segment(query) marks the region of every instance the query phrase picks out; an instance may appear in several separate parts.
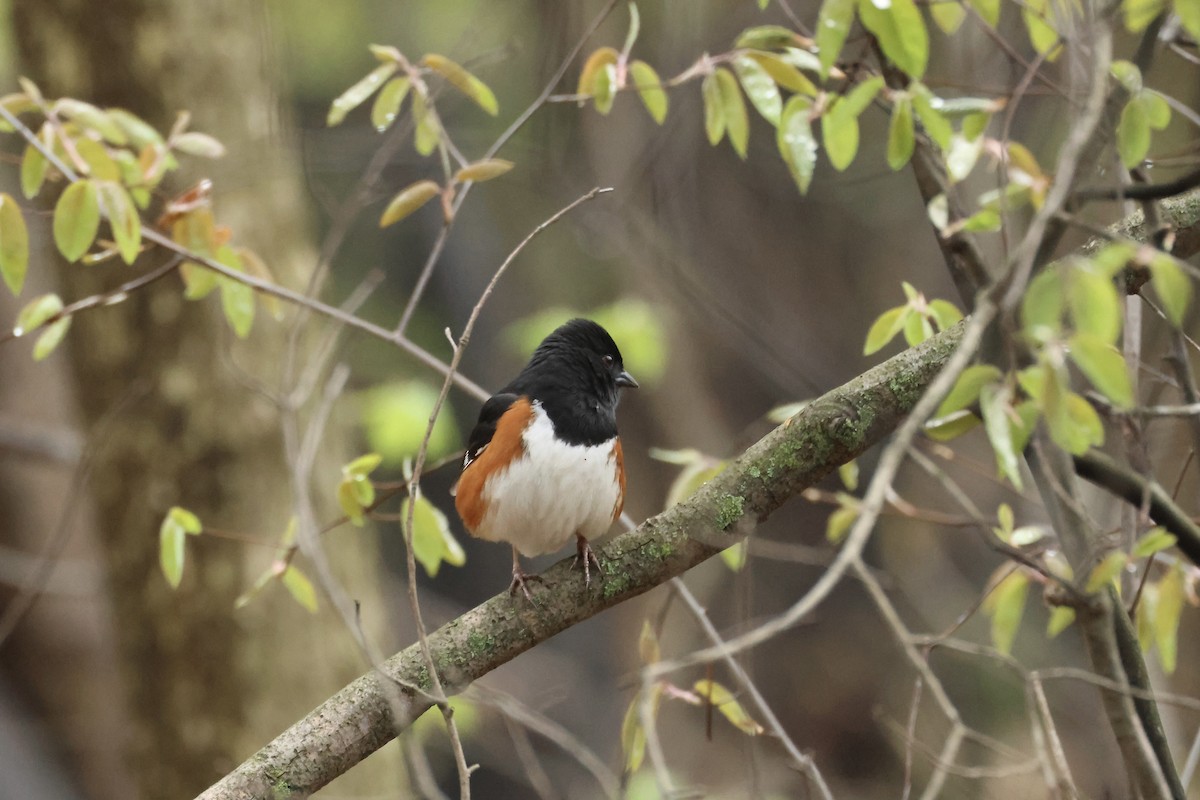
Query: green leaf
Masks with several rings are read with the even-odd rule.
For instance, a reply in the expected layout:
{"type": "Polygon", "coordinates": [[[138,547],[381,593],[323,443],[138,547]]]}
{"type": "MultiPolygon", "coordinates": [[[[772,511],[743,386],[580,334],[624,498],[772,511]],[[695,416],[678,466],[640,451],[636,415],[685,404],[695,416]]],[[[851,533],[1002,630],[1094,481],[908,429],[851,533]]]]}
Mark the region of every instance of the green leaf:
{"type": "Polygon", "coordinates": [[[995,586],[984,601],[983,610],[992,617],[991,633],[993,644],[1002,654],[1010,654],[1022,618],[1028,592],[1029,578],[1024,572],[1018,570],[1011,572],[995,586]]]}
{"type": "Polygon", "coordinates": [[[815,43],[820,61],[822,78],[827,77],[832,66],[837,60],[853,23],[857,4],[856,0],[823,0],[816,25],[815,43]]]}
{"type": "Polygon", "coordinates": [[[1086,333],[1080,331],[1070,338],[1070,357],[1093,385],[1116,405],[1121,408],[1131,408],[1134,403],[1132,385],[1129,377],[1127,364],[1122,354],[1110,344],[1086,333]]]}
{"type": "Polygon", "coordinates": [[[915,311],[907,316],[903,330],[906,340],[910,347],[915,347],[932,337],[934,332],[928,318],[923,314],[915,311]]]}
{"type": "Polygon", "coordinates": [[[1090,269],[1086,262],[1080,261],[1075,263],[1070,271],[1067,292],[1067,301],[1076,329],[1107,343],[1115,342],[1122,325],[1121,303],[1114,282],[1103,273],[1090,269]]]}
{"type": "Polygon", "coordinates": [[[64,338],[71,325],[73,317],[67,316],[52,323],[45,329],[36,342],[33,351],[33,360],[38,361],[44,360],[54,351],[64,338]]]}
{"type": "MultiPolygon", "coordinates": [[[[387,381],[360,394],[364,432],[370,449],[383,455],[385,463],[398,466],[407,458],[415,457],[425,435],[430,414],[439,394],[438,389],[423,380],[387,381]]],[[[433,459],[441,458],[461,446],[461,437],[451,413],[440,413],[436,422],[428,446],[428,458],[433,459]]]]}
{"type": "Polygon", "coordinates": [[[859,117],[871,104],[884,86],[884,81],[882,77],[877,76],[861,82],[845,95],[840,104],[845,104],[845,112],[859,117]]]}
{"type": "Polygon", "coordinates": [[[980,138],[986,131],[991,119],[991,113],[979,113],[969,114],[963,118],[961,130],[964,138],[969,142],[974,142],[980,138]]]}
{"type": "Polygon", "coordinates": [[[465,182],[469,181],[480,182],[490,180],[503,175],[510,171],[514,166],[513,162],[496,158],[491,158],[473,162],[457,171],[454,177],[454,182],[465,182]]]}
{"type": "Polygon", "coordinates": [[[944,417],[940,417],[929,420],[924,427],[924,432],[929,438],[939,442],[949,441],[962,435],[978,426],[982,421],[973,414],[964,410],[960,410],[944,417]]]}
{"type": "Polygon", "coordinates": [[[164,519],[160,527],[160,567],[170,586],[177,589],[181,582],[185,558],[185,545],[186,531],[172,515],[168,514],[164,519]]]}
{"type": "Polygon", "coordinates": [[[27,199],[32,199],[38,194],[44,182],[48,167],[48,163],[41,151],[32,145],[27,145],[21,163],[20,178],[22,193],[27,199]]]}
{"type": "Polygon", "coordinates": [[[1142,162],[1149,150],[1150,142],[1150,126],[1144,105],[1135,96],[1126,103],[1120,116],[1117,131],[1117,148],[1125,168],[1135,168],[1142,162]]]}
{"type": "Polygon", "coordinates": [[[393,197],[382,215],[379,223],[381,228],[389,226],[403,219],[423,206],[442,192],[441,187],[432,180],[421,180],[406,187],[393,197]]]}
{"type": "Polygon", "coordinates": [[[831,108],[821,117],[823,142],[831,164],[837,171],[844,171],[853,161],[859,145],[859,127],[857,118],[848,107],[846,98],[835,102],[831,108]]]}
{"type": "MultiPolygon", "coordinates": [[[[626,772],[631,773],[636,772],[644,760],[646,742],[645,733],[641,719],[641,711],[642,697],[640,691],[633,697],[624,715],[621,732],[621,740],[626,772]]],[[[662,685],[656,682],[645,691],[650,692],[649,701],[652,715],[656,715],[661,697],[662,685]]]]}
{"type": "Polygon", "coordinates": [[[1146,558],[1158,552],[1168,549],[1176,544],[1177,537],[1169,533],[1161,526],[1156,526],[1138,539],[1133,548],[1131,554],[1134,559],[1146,558]]]}
{"type": "Polygon", "coordinates": [[[577,87],[576,94],[583,96],[594,96],[596,92],[596,82],[607,66],[612,66],[618,63],[620,55],[613,47],[601,47],[592,53],[584,64],[577,87]]]}
{"type": "Polygon", "coordinates": [[[1168,319],[1175,328],[1180,328],[1193,291],[1192,283],[1179,262],[1168,254],[1157,251],[1148,264],[1155,290],[1164,307],[1168,319]]]}
{"type": "Polygon", "coordinates": [[[1131,96],[1140,93],[1143,89],[1143,78],[1140,70],[1133,62],[1123,59],[1113,60],[1109,69],[1110,73],[1131,96]]]}
{"type": "Polygon", "coordinates": [[[978,12],[988,25],[994,28],[998,25],[1000,14],[1001,0],[967,0],[968,3],[978,12]]]}
{"type": "Polygon", "coordinates": [[[782,49],[799,43],[796,34],[788,28],[778,25],[764,25],[749,28],[743,31],[735,41],[735,47],[749,49],[771,50],[782,49]]]}
{"type": "Polygon", "coordinates": [[[633,60],[629,66],[629,72],[634,86],[638,92],[643,104],[654,121],[661,125],[664,121],[668,111],[669,99],[658,74],[647,62],[639,60],[633,60]]]}
{"type": "Polygon", "coordinates": [[[1115,551],[1110,553],[1099,563],[1094,567],[1089,575],[1085,588],[1086,593],[1094,593],[1100,591],[1114,581],[1126,566],[1128,562],[1128,558],[1124,552],[1115,551]]]}
{"type": "Polygon", "coordinates": [[[349,88],[333,101],[327,116],[327,126],[335,126],[340,124],[349,112],[362,103],[399,69],[399,64],[393,61],[389,61],[381,64],[349,88]]]}
{"type": "Polygon", "coordinates": [[[733,65],[745,93],[759,113],[774,126],[778,126],[782,107],[782,97],[774,80],[759,61],[747,55],[739,55],[733,60],[733,65]]]}
{"type": "Polygon", "coordinates": [[[140,253],[141,243],[141,220],[132,199],[123,186],[116,182],[104,181],[97,184],[99,202],[107,214],[115,242],[122,259],[128,264],[132,264],[140,253]]]}
{"type": "Polygon", "coordinates": [[[880,2],[877,6],[877,0],[858,0],[859,18],[865,28],[874,35],[887,58],[912,78],[919,79],[923,76],[928,58],[928,34],[922,17],[913,0],[891,0],[886,3],[880,2]]]}
{"type": "Polygon", "coordinates": [[[1046,636],[1049,638],[1055,638],[1075,621],[1076,613],[1075,609],[1065,606],[1056,606],[1051,612],[1047,627],[1046,636]]]}
{"type": "Polygon", "coordinates": [[[800,95],[793,95],[787,102],[784,107],[777,133],[777,145],[790,171],[802,194],[806,193],[812,179],[816,164],[818,146],[812,132],[810,117],[812,102],[810,98],[800,95]]]}
{"type": "Polygon", "coordinates": [[[888,165],[893,171],[897,171],[907,165],[911,158],[915,144],[915,137],[912,101],[909,96],[905,95],[897,100],[893,107],[889,128],[887,147],[887,157],[888,165]]]}
{"type": "Polygon", "coordinates": [[[1003,373],[998,367],[988,364],[978,364],[969,366],[962,372],[952,388],[935,413],[934,417],[943,417],[961,409],[974,405],[979,398],[981,389],[986,385],[997,382],[1001,379],[1003,373]]]}
{"type": "Polygon", "coordinates": [[[1057,334],[1062,328],[1062,316],[1066,303],[1064,295],[1061,276],[1055,268],[1049,268],[1038,274],[1030,283],[1022,300],[1021,316],[1024,332],[1035,339],[1044,340],[1057,334]]]}
{"type": "Polygon", "coordinates": [[[433,53],[424,55],[420,62],[439,74],[458,90],[471,99],[490,116],[498,115],[498,103],[491,89],[479,79],[455,62],[443,56],[433,53]]]}
{"type": "Polygon", "coordinates": [[[1047,413],[1053,440],[1074,455],[1081,455],[1091,447],[1101,445],[1104,440],[1104,431],[1102,422],[1095,410],[1082,396],[1072,392],[1067,394],[1063,400],[1063,413],[1059,415],[1047,413]]]}
{"type": "Polygon", "coordinates": [[[963,319],[962,312],[951,302],[941,299],[935,299],[928,302],[928,307],[940,330],[944,330],[956,324],[963,319]]]}
{"type": "Polygon", "coordinates": [[[732,572],[740,572],[744,567],[748,559],[748,544],[747,540],[743,540],[719,552],[719,554],[723,562],[732,572]]]}
{"type": "MultiPolygon", "coordinates": [[[[250,286],[230,278],[218,275],[218,285],[221,291],[222,308],[225,316],[236,336],[243,339],[247,337],[252,327],[255,315],[254,292],[250,286]]],[[[238,272],[243,272],[244,268],[240,258],[233,249],[226,245],[221,247],[216,256],[217,261],[238,272]]]]}
{"type": "Polygon", "coordinates": [[[223,157],[227,150],[215,137],[199,132],[185,132],[174,138],[172,144],[174,149],[185,154],[200,157],[214,159],[223,157]]]}
{"type": "Polygon", "coordinates": [[[371,114],[371,122],[378,132],[386,131],[393,123],[399,113],[401,107],[411,88],[411,81],[409,77],[402,76],[393,78],[386,83],[377,96],[373,104],[371,114]]]}
{"type": "MultiPolygon", "coordinates": [[[[415,559],[423,566],[430,577],[435,577],[443,560],[455,566],[460,566],[465,563],[465,553],[451,533],[446,516],[423,496],[418,496],[413,512],[412,546],[415,559]]],[[[409,502],[406,498],[401,507],[401,519],[407,521],[408,517],[409,502]]]]}
{"type": "Polygon", "coordinates": [[[289,565],[281,576],[283,584],[291,595],[300,605],[311,613],[317,613],[318,609],[317,595],[313,585],[304,573],[293,565],[289,565]]]}
{"type": "Polygon", "coordinates": [[[1145,90],[1136,97],[1138,103],[1142,106],[1150,126],[1153,130],[1162,130],[1169,126],[1171,115],[1171,110],[1169,104],[1163,95],[1151,90],[1145,90]]]}
{"type": "Polygon", "coordinates": [[[99,142],[89,138],[83,137],[74,142],[75,150],[85,164],[84,174],[96,179],[106,181],[118,181],[121,176],[121,170],[104,145],[99,142]]]}
{"type": "Polygon", "coordinates": [[[1145,29],[1151,21],[1167,8],[1167,0],[1125,0],[1121,4],[1127,30],[1132,33],[1139,33],[1145,29]]]}
{"type": "Polygon", "coordinates": [[[966,11],[960,0],[933,0],[929,7],[930,13],[938,27],[946,34],[953,34],[959,29],[966,16],[966,11]]]}
{"type": "Polygon", "coordinates": [[[845,536],[859,515],[859,510],[855,508],[844,507],[833,511],[827,519],[826,530],[826,540],[833,544],[839,543],[845,536]]]}
{"type": "Polygon", "coordinates": [[[201,533],[203,529],[202,523],[196,514],[184,508],[175,506],[168,510],[168,518],[178,525],[188,534],[193,535],[197,535],[201,533]]]}
{"type": "Polygon", "coordinates": [[[0,193],[0,275],[14,296],[19,295],[23,287],[27,271],[29,256],[29,240],[27,227],[19,206],[8,193],[0,193]]]}
{"type": "Polygon", "coordinates": [[[342,467],[343,474],[347,476],[360,477],[366,477],[383,462],[383,456],[377,453],[369,453],[356,458],[342,467]]]}
{"type": "Polygon", "coordinates": [[[149,146],[158,147],[164,144],[163,138],[155,128],[134,114],[124,109],[118,108],[107,108],[106,112],[109,118],[119,126],[133,146],[134,149],[139,151],[149,146]]]}
{"type": "MultiPolygon", "coordinates": [[[[758,64],[778,86],[791,91],[811,97],[816,97],[819,92],[815,84],[798,69],[796,64],[788,60],[788,56],[756,51],[751,51],[747,56],[758,64]]],[[[812,56],[807,51],[793,50],[792,52],[812,56]]]]}
{"type": "Polygon", "coordinates": [[[280,575],[274,564],[259,575],[252,586],[240,595],[235,601],[234,608],[239,609],[247,605],[273,580],[280,575]]]}
{"type": "Polygon", "coordinates": [[[1018,491],[1024,489],[1020,471],[1019,453],[1014,445],[1012,426],[1008,415],[1013,401],[1011,388],[1005,385],[988,385],[981,388],[979,398],[985,429],[994,452],[998,469],[1002,477],[1007,477],[1018,491]]]}
{"type": "Polygon", "coordinates": [[[361,528],[364,524],[364,508],[360,498],[360,488],[355,484],[362,483],[362,478],[356,476],[345,477],[339,482],[336,492],[336,497],[342,511],[353,525],[361,528]]]}
{"type": "Polygon", "coordinates": [[[838,473],[839,477],[846,489],[852,492],[857,489],[859,482],[859,468],[856,460],[852,460],[838,467],[838,473]]]}
{"type": "Polygon", "coordinates": [[[881,349],[903,330],[908,317],[913,312],[911,306],[904,305],[889,309],[876,318],[868,332],[863,352],[864,355],[870,355],[881,349]]]}
{"type": "Polygon", "coordinates": [[[703,81],[701,87],[705,116],[705,130],[710,145],[716,146],[724,136],[726,125],[724,101],[716,71],[706,76],[703,81]]]}
{"type": "Polygon", "coordinates": [[[54,239],[59,250],[68,261],[77,261],[91,246],[98,232],[100,220],[100,212],[96,185],[91,180],[82,180],[70,184],[59,198],[54,211],[53,227],[54,239]]]}
{"type": "Polygon", "coordinates": [[[639,638],[638,650],[641,662],[646,665],[657,663],[661,658],[661,649],[654,628],[647,618],[643,623],[639,638]]]}
{"type": "Polygon", "coordinates": [[[749,131],[749,121],[744,101],[736,78],[730,70],[718,67],[715,74],[723,108],[723,114],[726,133],[733,148],[740,158],[745,159],[747,154],[749,131]]]}
{"type": "Polygon", "coordinates": [[[1047,61],[1055,61],[1062,50],[1059,34],[1055,28],[1050,24],[1052,17],[1049,0],[1025,0],[1022,7],[1022,15],[1030,41],[1037,53],[1045,55],[1047,61]]]}
{"type": "Polygon", "coordinates": [[[700,679],[694,685],[694,691],[719,711],[727,720],[744,733],[754,736],[763,734],[764,730],[745,710],[731,692],[721,684],[708,679],[700,679]]]}
{"type": "Polygon", "coordinates": [[[64,309],[62,301],[57,294],[44,294],[27,303],[18,314],[13,333],[17,338],[41,326],[64,309]]]}
{"type": "Polygon", "coordinates": [[[984,142],[983,137],[971,139],[961,135],[956,135],[951,138],[950,145],[945,155],[947,171],[952,182],[960,182],[970,175],[982,151],[984,142]]]}
{"type": "Polygon", "coordinates": [[[423,156],[428,156],[437,148],[441,137],[442,128],[436,111],[427,105],[425,97],[420,91],[415,91],[413,95],[414,137],[414,145],[417,152],[423,156]]]}
{"type": "Polygon", "coordinates": [[[1011,538],[1011,534],[1014,529],[1015,521],[1014,515],[1011,506],[1006,503],[1001,503],[997,509],[997,519],[999,526],[998,534],[1003,541],[1010,542],[1011,538]]]}
{"type": "Polygon", "coordinates": [[[611,110],[615,101],[617,90],[617,77],[615,64],[605,64],[597,74],[593,84],[594,92],[594,104],[597,111],[603,115],[607,115],[611,110]]]}
{"type": "Polygon", "coordinates": [[[1176,0],[1174,9],[1183,26],[1194,40],[1200,41],[1200,4],[1190,0],[1176,0]]]}
{"type": "Polygon", "coordinates": [[[949,121],[940,110],[943,101],[935,95],[925,86],[919,82],[914,84],[912,88],[914,109],[923,127],[933,141],[944,151],[950,148],[953,137],[953,129],[949,121]]]}
{"type": "Polygon", "coordinates": [[[95,106],[82,101],[70,98],[63,98],[55,102],[54,107],[57,114],[61,116],[74,121],[83,127],[99,133],[105,140],[120,147],[128,143],[128,139],[124,131],[106,112],[95,106]]]}
{"type": "Polygon", "coordinates": [[[1153,626],[1155,643],[1158,649],[1161,665],[1165,673],[1172,674],[1177,666],[1177,650],[1178,632],[1181,615],[1186,596],[1181,568],[1177,562],[1158,583],[1158,601],[1153,626]]]}

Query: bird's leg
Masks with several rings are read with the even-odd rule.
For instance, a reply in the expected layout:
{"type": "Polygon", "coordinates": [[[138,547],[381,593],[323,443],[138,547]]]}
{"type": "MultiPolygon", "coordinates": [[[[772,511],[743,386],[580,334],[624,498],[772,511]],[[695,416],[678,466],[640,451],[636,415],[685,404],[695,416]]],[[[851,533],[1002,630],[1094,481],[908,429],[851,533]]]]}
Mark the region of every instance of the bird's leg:
{"type": "Polygon", "coordinates": [[[576,533],[577,545],[577,554],[571,568],[576,568],[582,562],[583,569],[585,573],[585,587],[590,587],[590,567],[594,564],[598,574],[602,579],[604,574],[603,570],[597,557],[590,547],[588,540],[578,533],[576,533]]]}
{"type": "Polygon", "coordinates": [[[519,587],[525,596],[532,604],[534,600],[526,584],[532,581],[543,582],[543,579],[537,575],[532,575],[524,572],[520,564],[518,550],[514,547],[512,548],[513,558],[512,580],[509,591],[510,595],[514,595],[519,587]]]}

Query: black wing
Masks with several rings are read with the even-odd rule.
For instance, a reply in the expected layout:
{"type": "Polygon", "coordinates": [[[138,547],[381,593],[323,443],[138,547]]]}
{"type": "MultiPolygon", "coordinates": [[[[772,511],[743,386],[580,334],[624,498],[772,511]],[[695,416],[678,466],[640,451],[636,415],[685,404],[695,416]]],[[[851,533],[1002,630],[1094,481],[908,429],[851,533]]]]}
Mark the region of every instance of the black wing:
{"type": "Polygon", "coordinates": [[[496,430],[499,419],[509,409],[519,396],[512,393],[501,393],[491,397],[482,407],[477,423],[470,434],[462,468],[465,470],[489,444],[496,430]]]}

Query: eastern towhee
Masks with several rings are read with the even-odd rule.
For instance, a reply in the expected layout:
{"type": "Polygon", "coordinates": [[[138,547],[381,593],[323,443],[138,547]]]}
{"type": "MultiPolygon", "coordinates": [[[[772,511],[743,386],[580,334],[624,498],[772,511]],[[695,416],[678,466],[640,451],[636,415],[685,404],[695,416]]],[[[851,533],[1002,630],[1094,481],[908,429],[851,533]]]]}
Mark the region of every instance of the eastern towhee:
{"type": "Polygon", "coordinates": [[[539,579],[522,571],[518,554],[532,556],[555,551],[575,536],[577,549],[576,564],[582,562],[586,586],[590,586],[590,565],[601,567],[587,540],[604,534],[622,511],[626,480],[615,415],[621,387],[635,388],[639,385],[624,368],[621,353],[607,331],[591,320],[574,318],[543,339],[521,374],[484,404],[468,442],[461,475],[455,490],[455,505],[469,533],[480,539],[509,542],[513,550],[511,594],[519,588],[532,600],[526,582],[539,579]]]}

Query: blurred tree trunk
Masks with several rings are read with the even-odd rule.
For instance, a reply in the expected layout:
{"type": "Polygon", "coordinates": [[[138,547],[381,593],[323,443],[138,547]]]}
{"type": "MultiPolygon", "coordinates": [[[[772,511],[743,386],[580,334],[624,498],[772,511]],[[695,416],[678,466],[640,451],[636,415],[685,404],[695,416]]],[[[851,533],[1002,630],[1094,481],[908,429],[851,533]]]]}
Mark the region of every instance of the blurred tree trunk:
{"type": "MultiPolygon", "coordinates": [[[[118,655],[131,719],[127,754],[143,797],[193,796],[363,667],[350,638],[327,607],[315,619],[275,588],[237,613],[232,602],[268,564],[273,550],[205,537],[188,541],[188,561],[180,590],[172,592],[159,570],[157,529],[163,513],[175,503],[195,511],[207,525],[270,541],[280,534],[290,513],[287,471],[282,459],[278,409],[249,384],[277,386],[287,326],[260,312],[248,342],[235,344],[219,314],[219,300],[186,303],[173,276],[119,305],[78,316],[67,339],[81,412],[88,429],[129,396],[129,405],[108,427],[89,481],[115,605],[118,655]]],[[[272,53],[262,1],[114,0],[100,4],[56,0],[14,0],[12,7],[21,70],[52,96],[70,95],[104,106],[123,106],[165,130],[181,108],[191,110],[194,128],[217,135],[230,150],[223,161],[191,165],[168,191],[179,192],[202,176],[214,179],[217,222],[232,226],[234,239],[261,254],[282,282],[298,286],[315,259],[307,236],[300,163],[272,88],[272,53]]],[[[98,267],[61,266],[59,280],[67,301],[108,288],[129,277],[130,269],[112,262],[98,267]]],[[[340,548],[334,565],[370,609],[375,549],[362,536],[340,548]]],[[[160,257],[150,253],[134,266],[145,271],[160,257]]]]}

